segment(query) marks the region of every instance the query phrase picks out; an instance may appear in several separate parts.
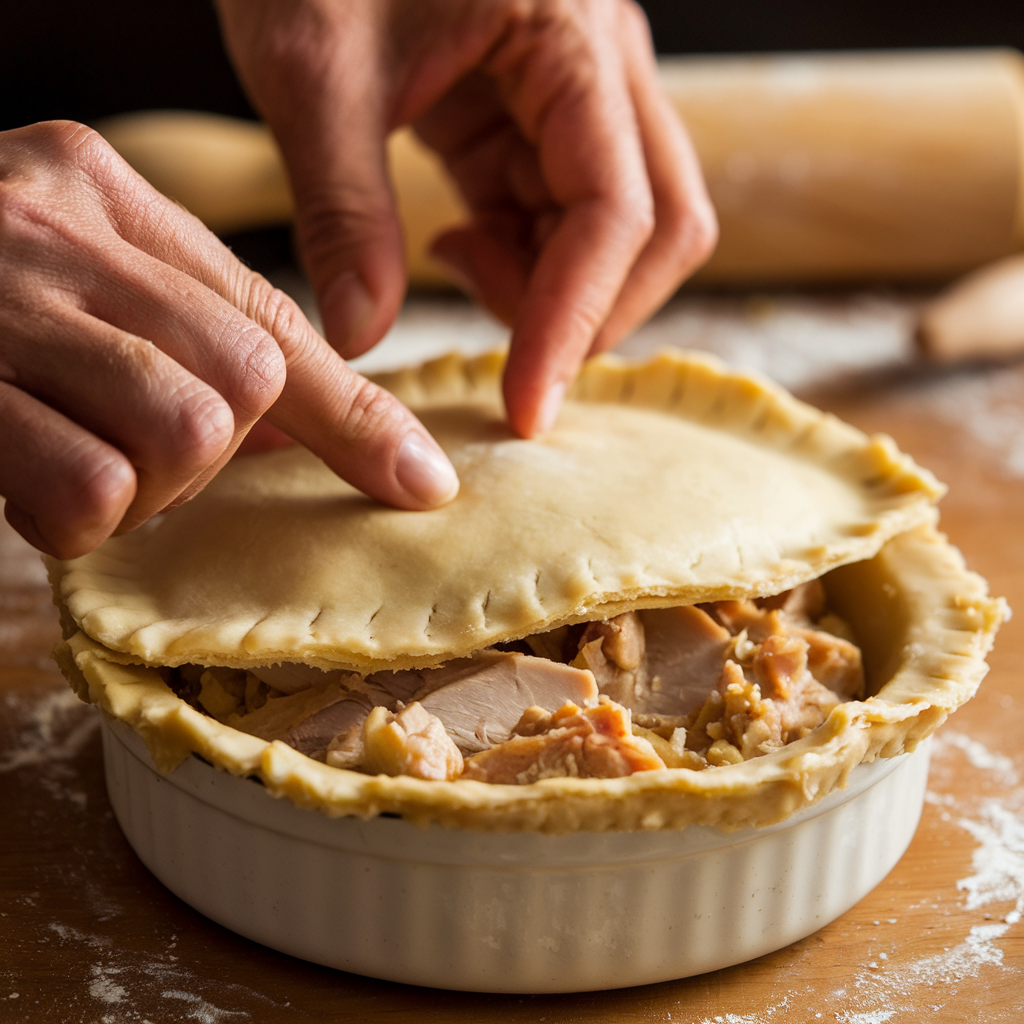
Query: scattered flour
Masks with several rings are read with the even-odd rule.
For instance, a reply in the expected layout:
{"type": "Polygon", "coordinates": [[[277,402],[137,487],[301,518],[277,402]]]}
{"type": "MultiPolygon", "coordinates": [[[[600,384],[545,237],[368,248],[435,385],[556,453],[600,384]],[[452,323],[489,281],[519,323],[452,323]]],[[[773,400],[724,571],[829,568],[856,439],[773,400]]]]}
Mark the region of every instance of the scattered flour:
{"type": "Polygon", "coordinates": [[[855,984],[858,989],[869,988],[885,990],[890,993],[906,996],[919,986],[954,985],[970,977],[977,977],[982,967],[986,965],[1000,966],[1003,959],[1003,951],[993,943],[1009,929],[1006,924],[972,926],[965,940],[947,951],[904,964],[893,965],[883,973],[858,974],[855,984]]]}
{"type": "Polygon", "coordinates": [[[102,1002],[113,1004],[121,1003],[127,996],[126,989],[112,980],[111,975],[119,974],[121,969],[97,964],[91,968],[93,978],[88,989],[90,996],[102,1002]]]}
{"type": "Polygon", "coordinates": [[[936,744],[951,746],[963,752],[974,767],[995,773],[1000,782],[1008,786],[1015,786],[1019,781],[1019,775],[1012,759],[1000,753],[990,751],[987,747],[964,734],[944,728],[936,738],[936,744]]]}
{"type": "Polygon", "coordinates": [[[918,305],[914,300],[869,293],[839,298],[795,294],[752,296],[739,302],[735,297],[680,295],[668,303],[656,316],[622,344],[618,351],[629,358],[647,357],[664,346],[694,348],[712,353],[739,368],[761,372],[789,389],[808,388],[853,373],[905,365],[914,359],[913,331],[918,305]]]}
{"type": "MultiPolygon", "coordinates": [[[[82,982],[82,995],[97,1007],[100,1015],[88,1018],[104,1024],[155,1024],[136,1008],[138,1004],[152,1005],[155,1000],[167,1000],[167,1012],[158,1019],[215,1024],[251,1018],[247,1011],[221,1008],[199,994],[209,980],[182,966],[172,951],[178,946],[174,935],[165,955],[141,960],[133,949],[107,934],[90,933],[58,920],[40,925],[33,941],[87,949],[92,962],[82,982]]],[[[0,758],[0,776],[24,768],[34,769],[24,777],[53,800],[69,800],[84,808],[86,795],[73,788],[77,783],[76,765],[71,764],[99,727],[99,712],[80,701],[70,689],[60,688],[32,696],[8,694],[2,705],[14,733],[0,758]]],[[[119,915],[122,908],[108,895],[69,865],[64,879],[73,879],[79,901],[88,907],[98,925],[119,915]]],[[[246,986],[220,982],[216,989],[227,997],[274,1006],[273,1001],[246,986]]],[[[27,995],[21,984],[2,999],[14,1001],[27,995]]],[[[34,907],[40,894],[26,892],[21,901],[34,907]]],[[[16,980],[4,973],[0,956],[0,972],[8,983],[16,980]]]]}
{"type": "Polygon", "coordinates": [[[231,1017],[250,1017],[246,1011],[230,1011],[219,1008],[193,993],[179,990],[165,990],[160,995],[165,999],[185,1002],[184,1019],[194,1020],[202,1024],[219,1024],[231,1017]]]}
{"type": "Polygon", "coordinates": [[[982,806],[980,821],[964,817],[957,823],[972,834],[979,844],[973,854],[972,865],[976,874],[958,881],[957,889],[967,892],[966,908],[972,910],[994,903],[1013,903],[1014,907],[1004,918],[1007,927],[1020,921],[1024,910],[1024,820],[997,800],[991,799],[982,806]]]}
{"type": "Polygon", "coordinates": [[[969,373],[962,370],[942,380],[927,382],[905,398],[916,407],[948,423],[953,423],[967,431],[973,440],[996,456],[1004,475],[1012,479],[1024,478],[1024,404],[1021,400],[1024,383],[1021,370],[1015,366],[1003,368],[985,368],[969,373]]]}
{"type": "MultiPolygon", "coordinates": [[[[196,991],[210,981],[182,965],[171,951],[178,947],[177,936],[172,936],[165,955],[139,960],[133,952],[105,936],[89,934],[73,927],[52,921],[46,928],[64,943],[79,944],[95,951],[99,959],[90,968],[86,990],[91,998],[106,1008],[106,1014],[98,1019],[105,1024],[146,1024],[147,1020],[136,1007],[140,1002],[151,1007],[156,998],[169,1001],[173,1006],[166,1015],[167,1020],[197,1022],[201,1024],[224,1024],[233,1019],[251,1019],[249,1011],[223,1008],[211,1002],[196,991]]],[[[272,1000],[247,986],[219,981],[216,989],[226,997],[256,1001],[269,1007],[278,1006],[272,1000]]]]}
{"type": "Polygon", "coordinates": [[[790,991],[777,1003],[765,1007],[758,1012],[743,1014],[727,1013],[710,1017],[702,1017],[693,1024],[770,1024],[777,1013],[786,1014],[790,1008],[790,997],[796,994],[790,991]]]}
{"type": "MultiPolygon", "coordinates": [[[[1002,921],[973,924],[962,941],[946,951],[905,963],[888,961],[882,969],[858,973],[855,982],[859,1002],[882,1004],[870,1012],[890,1016],[850,1015],[836,1019],[864,1024],[889,1020],[895,1013],[915,1009],[914,992],[957,984],[980,973],[984,967],[1014,970],[1004,964],[1004,952],[997,943],[1024,916],[1024,801],[1020,792],[1014,790],[1020,776],[1012,760],[963,734],[944,729],[934,740],[933,753],[940,762],[956,750],[975,768],[991,774],[992,780],[1007,790],[1005,797],[987,799],[979,806],[962,808],[956,823],[972,835],[978,844],[972,855],[972,874],[956,882],[957,889],[968,894],[962,908],[970,912],[994,904],[1012,904],[1002,921]]],[[[930,793],[930,802],[954,808],[958,802],[948,793],[930,793]]]]}
{"type": "MultiPolygon", "coordinates": [[[[48,694],[30,706],[28,723],[19,736],[14,747],[0,760],[0,775],[27,766],[38,766],[75,759],[99,725],[98,713],[92,708],[82,703],[70,689],[61,689],[48,694]]],[[[23,702],[10,700],[8,706],[21,707],[23,702]]]]}
{"type": "Polygon", "coordinates": [[[895,1010],[876,1010],[865,1012],[843,1012],[835,1014],[835,1020],[843,1024],[885,1024],[892,1019],[896,1012],[895,1010]]]}
{"type": "Polygon", "coordinates": [[[766,1024],[774,1014],[776,1007],[771,1007],[762,1012],[741,1015],[730,1013],[713,1017],[700,1018],[695,1024],[766,1024]]]}
{"type": "Polygon", "coordinates": [[[94,949],[108,949],[112,944],[109,938],[86,934],[75,928],[52,921],[46,928],[54,933],[64,942],[69,942],[73,941],[83,943],[94,949]]]}

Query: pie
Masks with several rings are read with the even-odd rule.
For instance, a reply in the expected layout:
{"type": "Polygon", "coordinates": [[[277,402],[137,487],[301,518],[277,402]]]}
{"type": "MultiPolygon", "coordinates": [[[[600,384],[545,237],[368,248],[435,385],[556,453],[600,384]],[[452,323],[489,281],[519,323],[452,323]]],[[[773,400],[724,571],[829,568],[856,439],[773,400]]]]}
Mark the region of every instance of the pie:
{"type": "Polygon", "coordinates": [[[233,461],[195,500],[79,559],[47,563],[65,634],[56,659],[80,696],[139,732],[163,772],[195,753],[232,774],[257,777],[273,794],[333,815],[397,814],[414,821],[493,830],[659,829],[698,823],[730,828],[776,822],[841,785],[856,764],[912,749],[975,692],[1005,607],[935,529],[942,486],[883,436],[871,438],[762,381],[701,356],[665,353],[641,366],[602,356],[586,364],[549,436],[527,442],[510,435],[500,407],[501,352],[473,359],[452,356],[377,379],[413,409],[450,455],[463,483],[458,499],[442,509],[414,514],[383,507],[355,491],[299,446],[233,461]]]}

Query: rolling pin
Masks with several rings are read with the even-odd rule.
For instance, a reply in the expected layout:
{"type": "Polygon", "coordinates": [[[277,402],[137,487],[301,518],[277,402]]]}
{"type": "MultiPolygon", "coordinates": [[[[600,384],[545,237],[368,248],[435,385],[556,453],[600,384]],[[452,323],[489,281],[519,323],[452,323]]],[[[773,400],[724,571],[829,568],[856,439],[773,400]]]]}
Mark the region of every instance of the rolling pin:
{"type": "MultiPolygon", "coordinates": [[[[1011,254],[1024,246],[1024,57],[1010,49],[728,57],[672,57],[659,60],[661,82],[691,133],[720,219],[721,237],[717,251],[695,280],[709,284],[783,284],[943,280],[1011,254]]],[[[206,114],[154,112],[119,116],[96,126],[140,173],[222,233],[288,222],[292,211],[287,181],[272,138],[262,126],[206,114]]],[[[406,129],[393,133],[388,144],[393,181],[405,233],[410,281],[421,286],[445,283],[444,271],[426,253],[430,240],[441,230],[465,220],[465,209],[439,160],[406,129]]]]}
{"type": "Polygon", "coordinates": [[[917,339],[925,355],[935,362],[953,362],[964,359],[998,360],[1018,357],[1024,350],[1024,254],[1003,259],[972,272],[939,295],[923,308],[917,332],[917,339]]]}

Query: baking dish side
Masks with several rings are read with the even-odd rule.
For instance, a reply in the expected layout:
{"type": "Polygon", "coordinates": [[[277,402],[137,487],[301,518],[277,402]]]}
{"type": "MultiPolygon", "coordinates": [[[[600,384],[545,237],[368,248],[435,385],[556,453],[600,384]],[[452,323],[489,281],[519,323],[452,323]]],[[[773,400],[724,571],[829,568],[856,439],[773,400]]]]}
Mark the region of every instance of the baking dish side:
{"type": "Polygon", "coordinates": [[[700,825],[677,831],[494,834],[435,826],[425,829],[394,818],[330,818],[272,798],[257,781],[230,776],[192,756],[171,775],[159,774],[139,736],[121,722],[104,719],[103,740],[108,791],[120,825],[143,862],[165,885],[197,910],[237,933],[288,954],[339,969],[393,981],[448,989],[516,993],[552,993],[614,988],[665,981],[726,967],[776,950],[819,929],[858,902],[888,874],[912,840],[921,813],[928,766],[927,743],[912,753],[857,766],[848,786],[775,826],[726,832],[700,825]]]}

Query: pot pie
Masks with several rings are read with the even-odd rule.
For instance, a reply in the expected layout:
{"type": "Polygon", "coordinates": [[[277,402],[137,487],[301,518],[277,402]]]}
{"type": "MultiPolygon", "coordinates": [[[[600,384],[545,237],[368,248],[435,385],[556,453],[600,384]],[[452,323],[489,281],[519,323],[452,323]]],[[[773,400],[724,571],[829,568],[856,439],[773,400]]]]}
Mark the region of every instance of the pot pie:
{"type": "Polygon", "coordinates": [[[702,356],[666,353],[641,366],[602,356],[586,364],[549,436],[527,442],[510,435],[499,396],[502,353],[471,359],[452,356],[376,379],[412,408],[449,454],[462,480],[460,495],[444,509],[413,513],[383,507],[351,488],[300,446],[234,461],[192,502],[76,560],[47,563],[66,635],[56,658],[78,694],[139,732],[160,771],[171,771],[192,753],[233,774],[258,778],[271,793],[333,816],[396,814],[416,822],[494,830],[660,829],[702,824],[729,828],[774,823],[843,785],[857,763],[911,750],[975,692],[1005,607],[935,529],[942,486],[882,436],[872,438],[792,398],[779,388],[702,356]]]}

